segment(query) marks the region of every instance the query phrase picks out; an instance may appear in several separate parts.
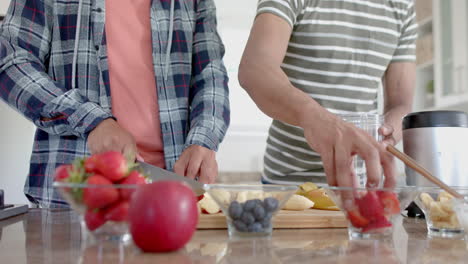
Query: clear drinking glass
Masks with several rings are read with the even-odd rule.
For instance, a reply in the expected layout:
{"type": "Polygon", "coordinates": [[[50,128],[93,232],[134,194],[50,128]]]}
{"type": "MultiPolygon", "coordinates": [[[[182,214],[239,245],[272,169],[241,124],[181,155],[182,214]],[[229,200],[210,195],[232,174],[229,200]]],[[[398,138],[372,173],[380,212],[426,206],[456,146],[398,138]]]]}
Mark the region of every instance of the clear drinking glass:
{"type": "MultiPolygon", "coordinates": [[[[383,115],[375,114],[340,114],[339,116],[345,121],[353,124],[357,127],[365,131],[378,141],[382,140],[382,138],[378,132],[378,130],[382,125],[384,120],[383,115]]],[[[357,155],[353,159],[353,165],[358,181],[358,187],[366,187],[367,178],[365,162],[362,158],[357,155]]]]}

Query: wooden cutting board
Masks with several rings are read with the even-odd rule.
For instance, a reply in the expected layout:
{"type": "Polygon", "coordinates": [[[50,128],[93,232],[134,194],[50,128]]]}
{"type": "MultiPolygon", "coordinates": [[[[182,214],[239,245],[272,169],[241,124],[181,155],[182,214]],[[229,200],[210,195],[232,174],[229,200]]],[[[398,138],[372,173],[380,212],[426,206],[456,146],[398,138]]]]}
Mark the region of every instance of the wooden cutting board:
{"type": "MultiPolygon", "coordinates": [[[[274,228],[287,229],[296,229],[319,228],[344,228],[348,226],[344,214],[340,211],[332,211],[312,209],[301,211],[292,211],[282,210],[278,212],[274,219],[274,228]]],[[[221,212],[217,214],[201,214],[199,218],[198,229],[227,229],[226,218],[221,212]]]]}

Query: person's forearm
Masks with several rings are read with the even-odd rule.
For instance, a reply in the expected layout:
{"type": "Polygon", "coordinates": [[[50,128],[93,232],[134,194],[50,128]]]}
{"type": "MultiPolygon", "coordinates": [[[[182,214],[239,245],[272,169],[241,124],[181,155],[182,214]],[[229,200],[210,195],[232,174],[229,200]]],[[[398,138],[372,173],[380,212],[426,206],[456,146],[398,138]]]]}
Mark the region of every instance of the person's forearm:
{"type": "Polygon", "coordinates": [[[241,85],[247,92],[262,111],[267,115],[274,119],[279,120],[294,125],[304,127],[304,119],[313,119],[312,116],[322,119],[329,117],[329,113],[316,102],[307,94],[293,86],[289,81],[285,73],[278,67],[273,66],[266,61],[262,61],[259,57],[251,58],[244,56],[239,69],[239,81],[241,85]]]}
{"type": "Polygon", "coordinates": [[[412,105],[414,92],[415,78],[415,67],[414,63],[391,63],[386,73],[385,80],[385,103],[384,107],[385,121],[386,124],[390,124],[394,130],[393,137],[397,143],[401,138],[402,118],[412,110],[412,105]]]}
{"type": "Polygon", "coordinates": [[[185,143],[185,148],[195,145],[199,145],[216,152],[227,131],[230,121],[230,111],[228,81],[228,76],[223,62],[223,58],[225,51],[222,41],[217,33],[216,13],[215,4],[213,0],[198,1],[197,10],[196,27],[193,36],[193,45],[192,50],[193,54],[192,69],[192,80],[189,97],[190,105],[190,128],[185,143]]]}

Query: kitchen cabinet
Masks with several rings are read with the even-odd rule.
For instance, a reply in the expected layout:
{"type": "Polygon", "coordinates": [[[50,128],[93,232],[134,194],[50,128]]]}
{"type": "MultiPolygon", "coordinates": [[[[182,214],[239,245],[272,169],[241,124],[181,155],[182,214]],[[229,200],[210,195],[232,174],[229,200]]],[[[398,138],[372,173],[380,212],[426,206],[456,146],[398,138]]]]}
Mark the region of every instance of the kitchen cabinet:
{"type": "Polygon", "coordinates": [[[468,63],[468,21],[467,17],[468,11],[468,5],[467,1],[452,0],[416,0],[416,10],[417,14],[420,12],[424,15],[417,15],[417,18],[419,26],[419,34],[417,42],[417,71],[416,86],[414,106],[414,111],[437,109],[455,109],[464,103],[468,103],[468,89],[467,85],[468,63]],[[427,12],[428,8],[431,12],[427,12]]]}

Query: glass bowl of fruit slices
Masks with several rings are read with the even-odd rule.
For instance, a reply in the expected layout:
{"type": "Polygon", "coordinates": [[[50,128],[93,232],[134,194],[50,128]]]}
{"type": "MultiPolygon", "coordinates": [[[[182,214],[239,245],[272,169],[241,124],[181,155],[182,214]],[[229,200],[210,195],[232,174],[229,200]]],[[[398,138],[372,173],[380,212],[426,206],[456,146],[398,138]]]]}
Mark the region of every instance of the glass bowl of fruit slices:
{"type": "Polygon", "coordinates": [[[350,187],[324,187],[327,193],[337,205],[346,215],[348,222],[348,232],[350,240],[361,239],[377,239],[390,237],[393,232],[394,225],[398,223],[397,219],[401,216],[401,212],[410,204],[416,194],[416,187],[379,188],[370,188],[360,187],[356,188],[350,187]]]}
{"type": "Polygon", "coordinates": [[[222,211],[226,218],[228,229],[229,237],[248,237],[271,236],[273,228],[272,220],[279,209],[283,207],[285,203],[297,190],[297,186],[284,185],[262,184],[210,184],[205,187],[208,194],[212,198],[222,211]]]}
{"type": "Polygon", "coordinates": [[[136,165],[126,160],[119,152],[106,152],[101,154],[91,156],[87,158],[80,158],[71,164],[65,164],[58,167],[55,172],[54,181],[53,185],[74,211],[78,213],[81,218],[82,227],[84,238],[94,241],[107,241],[126,242],[130,241],[130,237],[127,220],[129,204],[133,193],[139,185],[148,183],[148,180],[136,165]]]}
{"type": "MultiPolygon", "coordinates": [[[[414,201],[423,212],[425,216],[428,234],[433,237],[437,237],[458,238],[463,237],[464,233],[463,222],[460,221],[459,217],[462,216],[463,208],[461,203],[457,203],[457,199],[445,191],[438,187],[420,187],[414,201]]],[[[451,187],[464,196],[468,196],[468,187],[451,187]]]]}
{"type": "Polygon", "coordinates": [[[456,213],[460,225],[464,230],[465,241],[467,245],[467,250],[468,248],[468,197],[466,194],[464,198],[465,199],[455,199],[454,204],[454,209],[456,213]]]}

